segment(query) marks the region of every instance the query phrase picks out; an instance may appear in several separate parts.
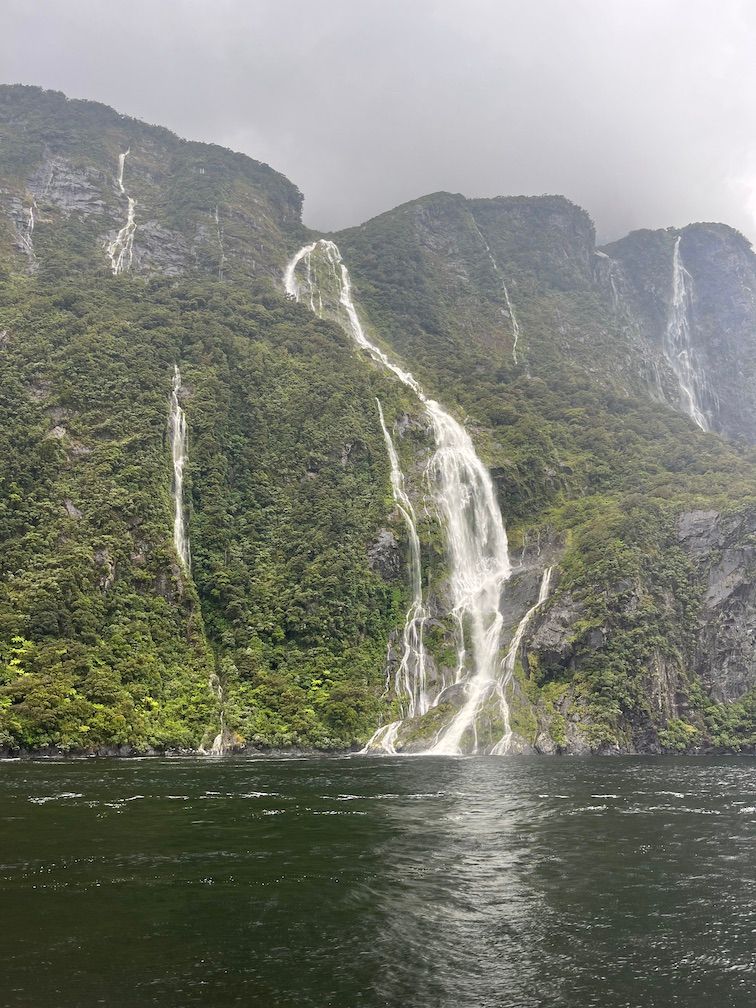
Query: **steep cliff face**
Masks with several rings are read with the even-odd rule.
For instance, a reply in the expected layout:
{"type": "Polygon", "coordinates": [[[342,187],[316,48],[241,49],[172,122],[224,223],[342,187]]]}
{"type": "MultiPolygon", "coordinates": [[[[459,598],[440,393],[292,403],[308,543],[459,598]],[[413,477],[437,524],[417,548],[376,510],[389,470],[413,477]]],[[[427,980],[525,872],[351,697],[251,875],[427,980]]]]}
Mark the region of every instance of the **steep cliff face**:
{"type": "MultiPolygon", "coordinates": [[[[0,539],[0,747],[207,747],[218,732],[226,744],[356,746],[398,714],[394,677],[402,659],[404,618],[411,600],[408,525],[391,492],[390,467],[375,401],[379,398],[415,514],[420,544],[428,683],[440,702],[403,728],[398,741],[408,752],[427,748],[465,703],[444,516],[427,467],[437,446],[419,397],[356,347],[330,317],[285,299],[280,278],[289,256],[307,239],[297,188],[268,166],[210,145],[190,143],[97,105],[26,87],[0,88],[0,539]],[[172,469],[166,424],[175,365],[189,436],[184,489],[192,568],[182,565],[173,545],[172,469]]],[[[756,332],[754,257],[744,239],[723,225],[692,225],[679,231],[639,232],[599,250],[588,214],[561,197],[478,199],[438,192],[337,235],[366,333],[408,368],[465,428],[491,474],[509,537],[512,571],[502,594],[499,663],[509,669],[512,751],[654,751],[754,745],[754,555],[756,332]]],[[[507,730],[493,692],[478,719],[479,747],[490,750],[507,730]]]]}
{"type": "Polygon", "coordinates": [[[602,250],[608,255],[607,273],[616,293],[617,311],[645,343],[644,355],[653,354],[649,388],[676,409],[689,414],[689,404],[681,390],[676,358],[689,357],[699,375],[699,394],[706,427],[734,440],[756,443],[756,257],[744,236],[722,224],[693,224],[681,230],[636,232],[602,250]],[[680,310],[683,318],[675,319],[675,246],[682,283],[680,310]],[[684,324],[683,338],[674,349],[669,345],[669,331],[684,324]]]}
{"type": "MultiPolygon", "coordinates": [[[[535,603],[544,567],[555,566],[551,595],[533,616],[519,646],[514,718],[520,747],[549,751],[653,751],[685,745],[730,744],[749,733],[753,643],[748,621],[712,606],[699,583],[721,569],[744,579],[736,598],[748,593],[753,574],[745,563],[750,535],[742,507],[754,494],[754,471],[747,457],[701,430],[679,400],[680,378],[665,358],[664,336],[672,308],[672,260],[677,235],[660,232],[648,246],[647,291],[637,293],[624,263],[595,248],[592,226],[584,213],[561,198],[475,200],[441,194],[405,206],[336,237],[350,267],[373,337],[391,346],[403,360],[420,361],[431,384],[466,417],[494,477],[513,546],[524,545],[523,559],[504,591],[505,642],[512,639],[524,614],[535,603]],[[678,521],[704,501],[731,514],[730,553],[719,559],[713,545],[694,561],[677,538],[678,521]],[[729,702],[735,731],[718,729],[710,709],[729,702]],[[534,542],[552,543],[539,559],[528,547],[534,542]],[[740,683],[735,693],[725,685],[735,675],[740,683]],[[725,671],[725,652],[734,672],[725,671]]],[[[408,749],[424,748],[436,738],[445,715],[434,709],[403,739],[408,749]]],[[[446,573],[442,555],[426,564],[430,595],[444,598],[446,573]]],[[[440,651],[453,658],[453,628],[438,626],[440,651]]],[[[443,694],[447,718],[465,699],[456,687],[443,694]]],[[[416,510],[429,509],[422,482],[414,484],[416,510]]],[[[491,712],[491,738],[502,729],[491,712]]],[[[691,270],[703,269],[691,254],[691,270]]]]}
{"type": "Polygon", "coordinates": [[[0,233],[0,251],[10,268],[60,278],[82,271],[172,275],[197,274],[229,279],[268,276],[277,280],[286,258],[286,250],[300,234],[301,194],[286,178],[265,165],[219,147],[182,140],[166,130],[133,120],[97,103],[68,100],[63,94],[30,87],[0,87],[0,206],[4,223],[0,233]]]}
{"type": "Polygon", "coordinates": [[[752,510],[741,514],[720,514],[715,511],[696,511],[681,514],[678,523],[678,537],[683,547],[694,561],[698,578],[703,590],[697,621],[694,652],[690,663],[713,700],[722,703],[738,701],[756,688],[756,512],[752,510]]]}

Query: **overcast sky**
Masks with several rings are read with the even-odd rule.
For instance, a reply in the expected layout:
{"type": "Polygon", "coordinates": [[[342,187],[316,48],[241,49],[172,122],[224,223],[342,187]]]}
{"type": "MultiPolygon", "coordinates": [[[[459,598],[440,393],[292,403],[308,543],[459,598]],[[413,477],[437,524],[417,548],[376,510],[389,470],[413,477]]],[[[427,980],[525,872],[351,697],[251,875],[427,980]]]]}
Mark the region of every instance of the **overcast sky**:
{"type": "Polygon", "coordinates": [[[602,239],[612,239],[636,227],[678,226],[694,220],[724,220],[756,240],[756,2],[749,0],[269,0],[0,0],[0,73],[5,82],[31,83],[111,104],[120,111],[168,127],[189,138],[212,141],[242,151],[286,173],[305,193],[305,222],[316,228],[334,229],[354,224],[408,199],[441,189],[473,195],[563,193],[590,211],[602,239]]]}

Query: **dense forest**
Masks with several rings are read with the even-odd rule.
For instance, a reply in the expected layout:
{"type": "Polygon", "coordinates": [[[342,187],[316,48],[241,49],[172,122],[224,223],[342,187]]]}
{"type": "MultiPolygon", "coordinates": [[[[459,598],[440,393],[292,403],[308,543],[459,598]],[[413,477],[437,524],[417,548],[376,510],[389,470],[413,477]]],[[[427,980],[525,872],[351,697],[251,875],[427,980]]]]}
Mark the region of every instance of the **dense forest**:
{"type": "MultiPolygon", "coordinates": [[[[376,397],[387,415],[418,516],[428,606],[427,647],[439,670],[456,661],[443,533],[426,474],[432,438],[416,396],[353,346],[336,313],[316,312],[285,297],[280,277],[287,260],[307,237],[296,187],[269,167],[212,146],[193,144],[99,106],[31,88],[0,88],[0,746],[3,750],[152,751],[206,749],[220,731],[228,748],[357,748],[402,710],[390,683],[409,597],[406,527],[394,501],[376,397]],[[168,407],[175,365],[190,438],[185,493],[192,562],[184,571],[173,547],[168,407]],[[105,251],[127,221],[126,194],[135,201],[133,256],[117,276],[105,251]]],[[[692,276],[691,327],[703,361],[716,350],[723,364],[709,373],[719,407],[708,431],[700,430],[680,408],[661,346],[669,297],[666,273],[678,232],[638,233],[606,252],[598,249],[586,213],[559,197],[472,200],[436,193],[333,237],[348,264],[363,321],[374,341],[410,367],[426,389],[464,423],[493,478],[515,565],[504,603],[509,638],[537,593],[538,577],[547,563],[556,569],[554,591],[532,622],[518,654],[512,718],[522,746],[548,752],[742,749],[756,745],[756,460],[751,433],[756,312],[749,299],[753,255],[736,232],[695,225],[679,234],[692,276]]],[[[437,732],[443,703],[407,729],[406,742],[419,745],[437,732]]]]}

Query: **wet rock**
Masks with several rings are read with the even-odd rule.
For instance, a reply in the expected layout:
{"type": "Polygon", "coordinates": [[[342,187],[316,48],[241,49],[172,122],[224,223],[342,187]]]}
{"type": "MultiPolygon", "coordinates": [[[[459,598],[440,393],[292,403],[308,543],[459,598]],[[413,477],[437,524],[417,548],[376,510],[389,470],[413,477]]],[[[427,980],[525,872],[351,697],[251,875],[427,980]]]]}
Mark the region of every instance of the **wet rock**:
{"type": "Polygon", "coordinates": [[[83,514],[71,499],[66,498],[64,501],[64,508],[69,517],[76,520],[79,520],[83,518],[83,514]]]}
{"type": "Polygon", "coordinates": [[[530,640],[530,648],[539,653],[545,663],[550,666],[568,667],[573,656],[572,636],[575,624],[582,616],[582,606],[570,594],[566,594],[551,605],[530,640]]]}
{"type": "Polygon", "coordinates": [[[386,528],[382,528],[373,544],[368,548],[368,558],[371,568],[387,581],[396,580],[402,576],[403,568],[402,558],[397,539],[393,532],[386,528]]]}
{"type": "Polygon", "coordinates": [[[683,514],[678,521],[678,536],[696,564],[699,578],[704,587],[698,618],[698,628],[693,665],[713,699],[719,702],[731,702],[737,700],[756,687],[756,547],[753,538],[756,527],[756,510],[750,510],[738,515],[723,515],[713,511],[699,511],[683,514]]]}
{"type": "Polygon", "coordinates": [[[108,590],[114,582],[115,578],[115,563],[106,547],[95,551],[93,556],[95,561],[101,572],[98,582],[100,590],[104,592],[108,590]]]}
{"type": "Polygon", "coordinates": [[[62,157],[48,154],[27,181],[27,188],[41,206],[51,206],[67,215],[74,212],[87,215],[104,213],[108,209],[101,193],[109,186],[109,177],[103,172],[91,167],[86,168],[75,166],[62,157]]]}
{"type": "Polygon", "coordinates": [[[677,523],[677,532],[678,538],[689,552],[695,555],[701,555],[709,551],[719,544],[719,512],[712,510],[701,510],[682,513],[679,517],[677,523]]]}
{"type": "Polygon", "coordinates": [[[188,243],[182,235],[163,226],[154,220],[140,218],[140,207],[137,203],[136,214],[136,227],[134,239],[134,262],[131,271],[159,273],[168,276],[179,276],[189,269],[193,256],[188,243]]]}

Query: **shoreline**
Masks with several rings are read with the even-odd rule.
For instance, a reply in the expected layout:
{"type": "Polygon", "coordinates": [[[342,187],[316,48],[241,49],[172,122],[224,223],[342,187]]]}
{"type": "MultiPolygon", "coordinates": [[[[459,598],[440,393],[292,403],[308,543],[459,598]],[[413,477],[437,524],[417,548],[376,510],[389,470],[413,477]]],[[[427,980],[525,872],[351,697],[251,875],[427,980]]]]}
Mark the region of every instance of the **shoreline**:
{"type": "MultiPolygon", "coordinates": [[[[12,750],[0,747],[0,762],[26,762],[108,760],[195,759],[199,761],[248,760],[302,760],[314,758],[327,758],[340,759],[362,755],[369,759],[386,759],[388,754],[378,752],[363,754],[360,749],[320,749],[290,748],[240,749],[223,753],[212,753],[195,750],[161,750],[138,751],[126,746],[116,747],[103,747],[93,750],[65,750],[48,747],[37,750],[12,750]]],[[[566,751],[547,753],[533,751],[504,754],[504,758],[538,757],[548,759],[601,758],[641,757],[645,758],[688,757],[704,759],[711,757],[733,756],[756,757],[756,746],[746,746],[740,749],[712,747],[701,747],[688,750],[662,750],[634,751],[624,750],[566,751]]],[[[433,756],[434,759],[490,759],[490,754],[463,754],[452,756],[433,756]]],[[[390,756],[397,758],[427,758],[428,754],[420,752],[399,752],[390,756]]]]}

